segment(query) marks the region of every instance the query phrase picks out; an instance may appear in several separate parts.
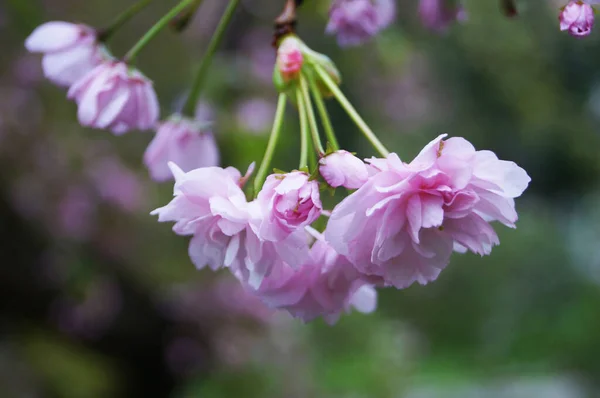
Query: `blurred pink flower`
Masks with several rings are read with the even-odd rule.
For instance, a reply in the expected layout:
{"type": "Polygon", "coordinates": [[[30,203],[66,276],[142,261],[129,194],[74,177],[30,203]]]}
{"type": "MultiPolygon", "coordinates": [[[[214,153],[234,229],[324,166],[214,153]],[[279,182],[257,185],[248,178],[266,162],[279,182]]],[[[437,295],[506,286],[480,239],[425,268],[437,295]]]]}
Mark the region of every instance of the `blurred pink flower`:
{"type": "Polygon", "coordinates": [[[325,233],[326,240],[342,255],[346,256],[362,274],[380,279],[381,284],[404,288],[415,282],[425,284],[436,279],[440,272],[448,263],[453,249],[460,251],[470,250],[481,255],[489,254],[493,246],[500,242],[489,222],[498,221],[512,228],[517,219],[513,198],[520,196],[531,180],[526,172],[514,163],[500,160],[490,151],[477,151],[463,138],[452,138],[443,142],[444,134],[427,145],[410,164],[403,163],[396,154],[389,155],[387,159],[374,159],[370,161],[372,174],[366,184],[342,201],[333,211],[325,233]]]}
{"type": "Polygon", "coordinates": [[[110,130],[115,134],[119,135],[134,129],[145,130],[155,127],[159,114],[159,107],[157,97],[152,85],[152,82],[136,69],[130,67],[123,62],[115,61],[105,61],[71,86],[67,96],[78,103],[78,117],[81,124],[85,126],[110,130]]]}
{"type": "Polygon", "coordinates": [[[67,333],[87,339],[96,339],[102,336],[112,324],[122,309],[122,294],[121,289],[117,282],[108,277],[101,276],[96,278],[86,287],[84,299],[79,302],[67,297],[61,297],[53,302],[50,309],[50,318],[55,321],[60,329],[67,333]]]}
{"type": "Polygon", "coordinates": [[[355,46],[361,44],[366,41],[393,22],[395,18],[395,4],[393,0],[333,0],[329,13],[329,21],[326,28],[326,33],[336,35],[339,46],[355,46]]]}
{"type": "Polygon", "coordinates": [[[171,161],[178,165],[183,171],[190,171],[197,168],[211,166],[217,166],[219,162],[219,151],[212,133],[207,130],[207,126],[199,122],[177,115],[175,115],[159,125],[156,135],[146,150],[144,157],[144,161],[150,172],[151,177],[157,181],[165,181],[172,178],[172,174],[169,169],[167,162],[171,161]]]}
{"type": "Polygon", "coordinates": [[[586,3],[597,3],[594,1],[590,1],[586,2],[582,1],[570,1],[562,10],[559,15],[560,27],[560,31],[568,31],[572,36],[579,37],[590,35],[594,22],[594,11],[590,4],[586,3]]]}
{"type": "Polygon", "coordinates": [[[120,162],[117,158],[111,157],[107,157],[93,162],[89,167],[88,174],[95,186],[100,197],[104,200],[117,206],[123,210],[129,212],[134,212],[140,209],[144,204],[145,193],[144,186],[139,176],[120,162]]]}
{"type": "Polygon", "coordinates": [[[356,189],[363,185],[368,180],[368,172],[365,163],[349,152],[344,150],[339,150],[320,159],[319,164],[319,172],[330,186],[335,187],[342,186],[349,189],[356,189]]]}
{"type": "Polygon", "coordinates": [[[467,17],[466,12],[458,0],[419,0],[419,16],[423,25],[429,29],[440,32],[445,31],[452,22],[459,21],[464,21],[467,17]]]}
{"type": "Polygon", "coordinates": [[[102,62],[104,49],[97,42],[95,30],[89,26],[58,21],[44,23],[36,28],[26,40],[25,45],[28,51],[41,53],[45,54],[42,61],[43,70],[46,77],[55,83],[62,86],[70,86],[102,62]]]}
{"type": "Polygon", "coordinates": [[[322,205],[320,200],[319,185],[317,181],[310,181],[307,173],[296,171],[286,174],[274,174],[269,176],[257,197],[256,203],[261,207],[263,216],[258,231],[260,238],[269,241],[277,242],[282,240],[292,233],[309,225],[319,217],[322,209],[322,205]]]}
{"type": "Polygon", "coordinates": [[[90,235],[94,226],[95,208],[95,203],[89,192],[80,187],[74,186],[68,188],[64,196],[59,202],[57,212],[59,218],[58,223],[62,233],[70,237],[80,240],[86,240],[90,235]]]}
{"type": "Polygon", "coordinates": [[[238,124],[250,132],[258,134],[266,134],[270,128],[273,121],[276,109],[275,105],[272,101],[268,101],[258,97],[256,98],[251,98],[239,103],[236,109],[236,117],[238,124]]]}

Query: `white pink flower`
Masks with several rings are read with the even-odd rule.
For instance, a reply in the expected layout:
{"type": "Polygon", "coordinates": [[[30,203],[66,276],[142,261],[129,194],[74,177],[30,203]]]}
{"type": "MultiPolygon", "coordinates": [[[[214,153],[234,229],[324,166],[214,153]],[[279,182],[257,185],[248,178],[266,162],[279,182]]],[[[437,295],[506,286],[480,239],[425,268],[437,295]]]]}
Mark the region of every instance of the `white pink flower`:
{"type": "Polygon", "coordinates": [[[512,162],[500,161],[491,151],[476,151],[469,142],[461,138],[453,138],[443,141],[444,134],[427,145],[411,163],[403,163],[394,153],[386,158],[371,161],[373,174],[364,185],[341,202],[333,211],[324,236],[336,251],[348,258],[361,274],[380,279],[381,284],[404,288],[415,282],[425,284],[436,279],[442,269],[448,264],[453,248],[472,251],[481,255],[489,254],[493,246],[500,242],[489,222],[498,221],[512,228],[517,219],[513,201],[526,189],[530,179],[525,171],[512,162]]]}
{"type": "Polygon", "coordinates": [[[102,62],[105,49],[97,41],[96,30],[86,25],[57,21],[51,21],[38,26],[25,41],[25,46],[29,52],[43,53],[42,65],[45,77],[60,86],[70,86],[102,62]]]}
{"type": "Polygon", "coordinates": [[[179,235],[193,236],[190,242],[189,255],[196,267],[200,269],[207,265],[214,270],[235,265],[241,267],[237,262],[243,261],[243,256],[240,252],[241,233],[247,228],[249,218],[248,207],[245,195],[234,178],[235,174],[232,170],[228,170],[217,167],[209,167],[192,170],[186,173],[175,164],[170,161],[169,166],[175,178],[174,193],[174,198],[169,204],[153,211],[151,215],[158,215],[159,222],[174,221],[173,231],[179,235]]]}
{"type": "Polygon", "coordinates": [[[308,242],[306,232],[302,229],[291,232],[276,242],[266,241],[259,236],[256,226],[261,224],[263,213],[260,205],[255,201],[248,203],[241,187],[247,178],[248,174],[244,177],[234,168],[205,167],[185,172],[172,162],[168,164],[175,178],[174,199],[164,207],[154,210],[151,214],[159,216],[159,222],[171,221],[175,223],[173,230],[180,235],[192,236],[189,247],[190,258],[197,268],[202,268],[207,265],[214,270],[224,267],[230,268],[231,272],[253,288],[258,288],[277,263],[285,262],[295,269],[304,262],[308,256],[308,242]]]}
{"type": "Polygon", "coordinates": [[[320,159],[319,164],[319,171],[321,175],[329,185],[335,188],[342,186],[349,189],[356,189],[363,185],[368,180],[368,172],[367,167],[364,162],[349,152],[344,150],[338,150],[320,159]]]}
{"type": "Polygon", "coordinates": [[[219,164],[219,151],[212,133],[201,123],[178,115],[174,115],[159,125],[155,137],[149,145],[144,155],[144,161],[150,172],[151,177],[157,181],[165,181],[172,178],[172,174],[168,166],[168,162],[172,161],[184,171],[190,171],[197,168],[215,166],[219,164]]]}
{"type": "Polygon", "coordinates": [[[84,126],[110,130],[117,135],[133,130],[145,130],[155,127],[159,114],[159,107],[157,97],[151,81],[140,72],[124,63],[112,60],[103,62],[70,87],[68,97],[75,100],[78,105],[78,116],[80,123],[84,126]]]}
{"type": "Polygon", "coordinates": [[[572,36],[579,37],[590,35],[594,22],[594,10],[589,3],[596,3],[596,1],[590,1],[586,2],[582,1],[570,1],[562,10],[559,15],[560,27],[560,31],[568,31],[572,36]]]}

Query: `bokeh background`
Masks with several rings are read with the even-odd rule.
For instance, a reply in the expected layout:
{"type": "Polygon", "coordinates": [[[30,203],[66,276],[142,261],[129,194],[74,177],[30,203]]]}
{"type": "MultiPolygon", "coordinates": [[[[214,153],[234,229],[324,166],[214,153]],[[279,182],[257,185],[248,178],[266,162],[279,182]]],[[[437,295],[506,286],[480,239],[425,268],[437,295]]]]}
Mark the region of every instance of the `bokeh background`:
{"type": "MultiPolygon", "coordinates": [[[[565,4],[529,0],[520,2],[521,16],[512,20],[501,15],[497,1],[465,1],[470,19],[440,35],[424,30],[416,16],[416,0],[398,0],[398,22],[374,41],[362,47],[340,50],[333,39],[323,35],[329,1],[308,0],[300,13],[299,34],[311,47],[332,57],[343,74],[345,91],[386,145],[407,161],[440,132],[463,136],[482,149],[490,149],[527,169],[533,181],[517,204],[520,216],[517,230],[497,227],[502,244],[487,258],[455,254],[449,267],[431,285],[380,291],[379,309],[371,315],[347,314],[332,328],[320,320],[306,325],[281,313],[273,313],[244,293],[226,272],[196,271],[187,256],[187,242],[147,213],[171,199],[172,185],[151,182],[141,162],[152,132],[113,137],[109,132],[85,129],[77,124],[75,105],[65,99],[65,92],[45,81],[41,73],[40,56],[27,54],[22,43],[35,26],[47,20],[81,21],[101,28],[133,0],[4,0],[0,1],[0,345],[0,397],[235,397],[580,398],[600,395],[600,31],[581,41],[558,32],[558,7],[565,4]]],[[[276,94],[270,82],[274,53],[270,46],[272,21],[284,1],[244,0],[213,66],[199,113],[213,121],[224,164],[243,169],[261,158],[274,112],[276,94]]],[[[178,107],[226,1],[206,0],[189,29],[181,35],[166,30],[139,56],[138,65],[155,83],[165,116],[178,107]]],[[[109,42],[114,54],[121,55],[176,1],[156,1],[109,42]]],[[[338,106],[328,104],[342,146],[365,157],[374,153],[338,106]]],[[[274,166],[289,170],[296,167],[299,141],[296,115],[290,110],[274,166]]]]}

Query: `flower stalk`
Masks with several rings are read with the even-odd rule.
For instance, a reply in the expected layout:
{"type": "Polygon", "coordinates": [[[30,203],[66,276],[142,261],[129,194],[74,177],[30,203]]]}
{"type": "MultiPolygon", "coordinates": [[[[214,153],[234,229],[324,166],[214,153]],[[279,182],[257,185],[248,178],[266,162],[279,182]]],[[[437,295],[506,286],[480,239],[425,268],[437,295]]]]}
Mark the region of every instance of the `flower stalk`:
{"type": "Polygon", "coordinates": [[[239,0],[231,0],[228,5],[210,41],[206,52],[199,65],[189,94],[182,111],[185,114],[193,116],[195,112],[196,106],[199,100],[203,83],[205,79],[206,74],[214,56],[215,52],[222,40],[225,31],[230,22],[239,3],[239,0]]]}
{"type": "Polygon", "coordinates": [[[183,0],[174,7],[150,28],[138,42],[128,51],[124,57],[124,61],[128,63],[133,63],[139,52],[169,24],[171,20],[193,3],[196,0],[183,0]]]}
{"type": "Polygon", "coordinates": [[[279,95],[276,113],[272,129],[264,156],[254,181],[254,192],[256,196],[260,191],[269,171],[270,166],[279,137],[283,122],[283,116],[284,116],[287,99],[286,95],[282,93],[279,95]]]}
{"type": "Polygon", "coordinates": [[[97,37],[99,42],[105,42],[109,40],[115,32],[150,4],[152,0],[140,0],[121,13],[109,26],[103,29],[98,32],[97,37]]]}
{"type": "Polygon", "coordinates": [[[339,88],[337,85],[325,70],[320,66],[316,64],[315,70],[323,82],[350,117],[354,122],[365,137],[372,145],[383,157],[387,157],[390,153],[384,145],[379,140],[372,130],[368,126],[339,88]]]}
{"type": "Polygon", "coordinates": [[[332,126],[331,121],[320,91],[318,86],[314,78],[311,74],[306,74],[306,75],[315,105],[319,114],[323,128],[329,144],[331,148],[335,151],[339,150],[340,148],[332,126]]]}
{"type": "Polygon", "coordinates": [[[309,131],[308,120],[307,112],[301,91],[297,89],[296,94],[300,123],[301,147],[300,153],[299,170],[308,168],[307,159],[309,148],[309,131]]]}
{"type": "Polygon", "coordinates": [[[314,148],[321,158],[324,155],[325,151],[321,142],[315,115],[310,96],[306,79],[304,75],[301,75],[299,80],[300,86],[300,91],[302,94],[303,100],[305,105],[306,113],[309,125],[314,148]]]}

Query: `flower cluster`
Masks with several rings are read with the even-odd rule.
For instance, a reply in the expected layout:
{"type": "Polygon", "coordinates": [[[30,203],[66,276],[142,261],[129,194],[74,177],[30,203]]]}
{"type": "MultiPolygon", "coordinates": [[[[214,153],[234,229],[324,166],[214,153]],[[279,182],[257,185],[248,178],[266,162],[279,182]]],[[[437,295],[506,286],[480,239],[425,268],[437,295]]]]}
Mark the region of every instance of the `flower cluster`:
{"type": "Polygon", "coordinates": [[[255,200],[247,202],[240,183],[241,175],[236,169],[204,168],[185,173],[174,164],[169,164],[176,178],[174,198],[168,205],[154,211],[161,221],[175,221],[173,229],[178,235],[191,235],[189,254],[196,267],[227,268],[251,291],[272,307],[286,310],[292,315],[308,321],[320,316],[332,322],[353,304],[358,310],[369,312],[375,307],[376,295],[373,286],[405,288],[416,282],[424,284],[435,280],[448,263],[453,250],[488,255],[499,240],[490,222],[496,221],[513,228],[517,219],[514,201],[526,188],[530,180],[526,172],[514,163],[500,160],[491,151],[477,151],[465,139],[440,136],[425,147],[413,161],[404,164],[394,152],[385,158],[371,158],[367,165],[344,150],[327,156],[329,170],[320,184],[301,171],[270,175],[255,200]],[[326,185],[328,180],[357,189],[334,208],[323,235],[309,227],[323,212],[319,194],[319,184],[326,185]],[[363,167],[345,167],[360,162],[363,167]]]}
{"type": "MultiPolygon", "coordinates": [[[[184,172],[175,163],[169,163],[176,180],[173,201],[154,211],[161,221],[175,222],[173,229],[176,234],[191,236],[189,254],[196,267],[228,268],[246,289],[272,308],[283,310],[307,322],[321,316],[328,322],[335,322],[341,313],[354,307],[362,312],[372,312],[376,305],[376,288],[384,287],[407,288],[416,282],[424,284],[434,281],[448,264],[453,251],[488,255],[499,240],[490,223],[496,221],[513,228],[517,220],[514,199],[522,194],[530,180],[526,172],[514,163],[500,160],[491,151],[478,151],[465,139],[440,136],[427,145],[415,159],[406,164],[394,153],[387,153],[367,126],[359,121],[358,126],[383,156],[363,161],[350,152],[338,148],[335,136],[328,132],[328,148],[324,151],[314,117],[309,87],[316,104],[320,103],[325,92],[336,97],[349,113],[355,112],[338,88],[331,71],[335,69],[327,58],[312,51],[296,36],[290,35],[280,40],[275,71],[281,95],[269,146],[276,142],[287,97],[296,99],[300,115],[302,143],[300,166],[297,170],[267,175],[270,160],[269,149],[255,178],[255,198],[248,201],[243,189],[250,172],[244,178],[236,169],[211,167],[184,172]],[[342,187],[352,192],[331,210],[324,210],[320,195],[322,191],[342,187]],[[308,166],[306,152],[310,151],[309,132],[319,160],[308,166]],[[323,232],[319,232],[313,227],[320,217],[330,217],[323,232]]],[[[327,113],[321,113],[324,123],[328,123],[327,113]]]]}
{"type": "MultiPolygon", "coordinates": [[[[173,222],[175,234],[190,237],[189,256],[196,268],[228,269],[246,290],[272,308],[283,310],[305,322],[321,317],[331,324],[352,308],[367,314],[375,309],[377,300],[376,288],[393,287],[403,290],[416,282],[424,285],[435,280],[448,264],[453,251],[489,255],[499,240],[491,224],[496,221],[514,229],[517,218],[514,199],[522,194],[530,182],[528,174],[516,164],[498,159],[492,151],[478,151],[464,138],[438,136],[409,163],[389,152],[339,88],[341,77],[333,61],[311,49],[294,34],[296,1],[288,0],[285,12],[277,19],[275,41],[277,52],[273,78],[279,97],[271,134],[264,156],[255,174],[253,163],[244,176],[235,167],[219,168],[219,153],[208,124],[194,117],[206,68],[238,2],[230,1],[182,109],[159,123],[159,103],[151,81],[132,65],[137,54],[165,25],[183,12],[196,12],[191,0],[183,0],[142,37],[121,60],[112,56],[103,44],[115,28],[99,31],[86,26],[53,21],[37,28],[26,41],[28,50],[43,53],[44,74],[59,85],[69,87],[68,97],[78,104],[78,119],[83,126],[107,129],[118,135],[134,130],[156,129],[156,135],[145,152],[144,161],[154,181],[174,180],[174,197],[168,204],[153,211],[160,222],[173,222]],[[364,160],[340,147],[325,104],[326,99],[335,98],[380,156],[364,160]],[[288,101],[293,103],[299,114],[300,152],[298,168],[287,172],[271,168],[288,101]],[[324,205],[320,193],[343,188],[349,195],[332,207],[324,205]]],[[[326,32],[337,35],[340,46],[361,44],[394,21],[393,0],[333,0],[326,32]]],[[[442,32],[453,21],[466,18],[460,1],[420,0],[419,11],[424,26],[442,32]]],[[[560,23],[581,35],[592,26],[583,2],[570,2],[560,23]]],[[[132,15],[126,14],[114,26],[119,26],[132,15]]]]}

